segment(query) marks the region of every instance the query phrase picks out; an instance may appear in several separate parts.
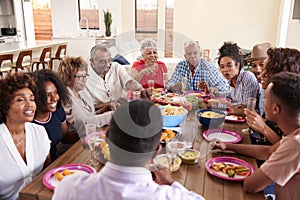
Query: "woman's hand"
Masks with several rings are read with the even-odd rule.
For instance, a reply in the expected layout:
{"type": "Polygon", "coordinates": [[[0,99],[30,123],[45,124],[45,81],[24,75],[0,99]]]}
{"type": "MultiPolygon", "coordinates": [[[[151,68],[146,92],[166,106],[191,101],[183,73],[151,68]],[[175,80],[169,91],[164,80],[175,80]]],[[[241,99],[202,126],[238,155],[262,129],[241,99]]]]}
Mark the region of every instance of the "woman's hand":
{"type": "Polygon", "coordinates": [[[139,74],[146,75],[153,74],[155,70],[155,68],[151,67],[147,67],[139,72],[141,73],[139,74]]]}
{"type": "Polygon", "coordinates": [[[265,122],[265,120],[255,111],[247,109],[244,109],[244,111],[245,113],[248,126],[254,130],[260,132],[258,133],[263,133],[266,125],[265,122]]]}
{"type": "Polygon", "coordinates": [[[204,92],[208,93],[209,92],[208,87],[206,81],[201,81],[197,83],[197,87],[204,91],[204,92]]]}

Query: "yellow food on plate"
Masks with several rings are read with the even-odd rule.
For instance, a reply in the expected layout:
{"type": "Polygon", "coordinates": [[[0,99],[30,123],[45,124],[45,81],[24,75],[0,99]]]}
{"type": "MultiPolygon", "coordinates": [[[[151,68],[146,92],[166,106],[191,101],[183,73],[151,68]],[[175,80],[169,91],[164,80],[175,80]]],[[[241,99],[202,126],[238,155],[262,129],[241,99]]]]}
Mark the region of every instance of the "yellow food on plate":
{"type": "Polygon", "coordinates": [[[55,172],[54,175],[57,180],[60,181],[64,178],[64,175],[63,174],[59,172],[55,172]]]}
{"type": "Polygon", "coordinates": [[[64,168],[62,172],[55,172],[54,175],[57,180],[61,181],[64,177],[75,173],[75,171],[71,171],[66,168],[64,168]]]}
{"type": "Polygon", "coordinates": [[[249,169],[243,166],[244,165],[239,165],[227,164],[215,162],[211,167],[214,171],[218,172],[222,172],[224,174],[228,175],[228,177],[234,177],[236,173],[237,174],[241,176],[248,176],[249,174],[249,169]]]}
{"type": "Polygon", "coordinates": [[[166,129],[162,132],[161,137],[161,141],[164,142],[168,142],[176,136],[176,134],[173,130],[169,129],[166,129]]]}
{"type": "Polygon", "coordinates": [[[185,113],[185,109],[181,106],[177,107],[178,106],[173,106],[169,104],[165,106],[161,111],[162,114],[165,115],[181,115],[185,113]]]}
{"type": "Polygon", "coordinates": [[[208,118],[218,118],[225,117],[223,116],[225,115],[221,114],[211,111],[204,111],[206,112],[199,113],[199,117],[200,116],[208,118]]]}

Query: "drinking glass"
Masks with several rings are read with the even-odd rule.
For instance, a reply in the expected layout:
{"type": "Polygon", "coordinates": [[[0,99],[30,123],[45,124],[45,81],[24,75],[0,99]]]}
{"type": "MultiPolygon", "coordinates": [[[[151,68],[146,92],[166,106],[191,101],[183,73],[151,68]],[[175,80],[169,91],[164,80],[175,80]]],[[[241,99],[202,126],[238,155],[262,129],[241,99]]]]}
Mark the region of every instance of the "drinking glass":
{"type": "Polygon", "coordinates": [[[165,94],[167,91],[168,77],[168,73],[163,73],[163,78],[164,90],[165,94]]]}
{"type": "Polygon", "coordinates": [[[97,138],[96,129],[96,124],[87,124],[85,125],[86,135],[87,141],[91,156],[92,164],[92,166],[96,165],[96,164],[94,156],[95,146],[96,136],[97,138]]]}
{"type": "Polygon", "coordinates": [[[187,88],[187,78],[182,76],[181,79],[181,85],[182,93],[184,94],[187,88]]]}
{"type": "Polygon", "coordinates": [[[174,141],[172,141],[168,143],[167,142],[166,151],[168,159],[169,167],[171,171],[173,164],[176,157],[179,152],[183,152],[186,148],[186,144],[184,142],[178,141],[172,140],[174,141]]]}
{"type": "Polygon", "coordinates": [[[190,118],[189,119],[187,118],[183,124],[181,128],[182,131],[181,140],[182,141],[186,144],[186,148],[192,148],[193,146],[193,142],[195,138],[196,130],[196,124],[195,120],[194,120],[190,118]]]}
{"type": "Polygon", "coordinates": [[[154,80],[148,80],[148,86],[151,91],[155,90],[154,89],[154,80]]]}
{"type": "MultiPolygon", "coordinates": [[[[249,97],[247,103],[247,109],[250,110],[255,110],[256,104],[256,98],[250,97],[249,97]]],[[[252,134],[253,132],[249,127],[247,128],[242,130],[243,133],[248,133],[252,134]]]]}
{"type": "Polygon", "coordinates": [[[141,93],[140,91],[133,91],[133,100],[140,99],[141,93]]]}

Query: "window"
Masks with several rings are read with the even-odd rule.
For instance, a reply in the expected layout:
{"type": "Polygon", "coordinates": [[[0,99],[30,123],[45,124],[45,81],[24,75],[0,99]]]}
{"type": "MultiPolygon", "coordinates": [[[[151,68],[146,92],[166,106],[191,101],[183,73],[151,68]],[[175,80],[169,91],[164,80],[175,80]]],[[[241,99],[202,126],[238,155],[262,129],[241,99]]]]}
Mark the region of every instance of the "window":
{"type": "Polygon", "coordinates": [[[99,14],[98,5],[96,0],[88,0],[90,1],[84,0],[78,0],[79,14],[79,24],[81,29],[87,29],[88,26],[88,29],[99,29],[99,14]]]}
{"type": "Polygon", "coordinates": [[[157,0],[136,0],[136,33],[157,33],[157,24],[158,16],[157,18],[158,12],[158,4],[157,0]]]}

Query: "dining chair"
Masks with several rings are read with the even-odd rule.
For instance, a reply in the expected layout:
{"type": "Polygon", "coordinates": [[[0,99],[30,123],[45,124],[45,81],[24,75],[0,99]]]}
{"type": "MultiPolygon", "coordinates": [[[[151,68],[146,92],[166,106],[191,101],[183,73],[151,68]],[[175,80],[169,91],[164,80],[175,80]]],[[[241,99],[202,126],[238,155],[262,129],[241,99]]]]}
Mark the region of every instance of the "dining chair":
{"type": "Polygon", "coordinates": [[[23,70],[22,71],[26,69],[29,73],[31,68],[32,62],[32,50],[24,50],[26,51],[21,51],[18,56],[16,63],[12,65],[12,70],[14,70],[16,74],[19,70],[23,70]]]}
{"type": "Polygon", "coordinates": [[[0,79],[4,78],[4,73],[7,73],[7,75],[11,73],[12,67],[11,67],[13,63],[13,54],[7,54],[3,55],[0,55],[0,79]]]}
{"type": "Polygon", "coordinates": [[[67,45],[59,45],[56,52],[54,57],[51,57],[50,64],[50,69],[53,69],[53,61],[56,60],[60,61],[61,60],[66,56],[66,51],[67,45]]]}
{"type": "Polygon", "coordinates": [[[37,60],[33,60],[31,68],[32,73],[34,70],[34,66],[36,70],[39,70],[39,67],[41,64],[44,70],[46,66],[49,68],[50,68],[51,54],[52,49],[51,47],[47,47],[43,49],[39,59],[37,60]]]}

